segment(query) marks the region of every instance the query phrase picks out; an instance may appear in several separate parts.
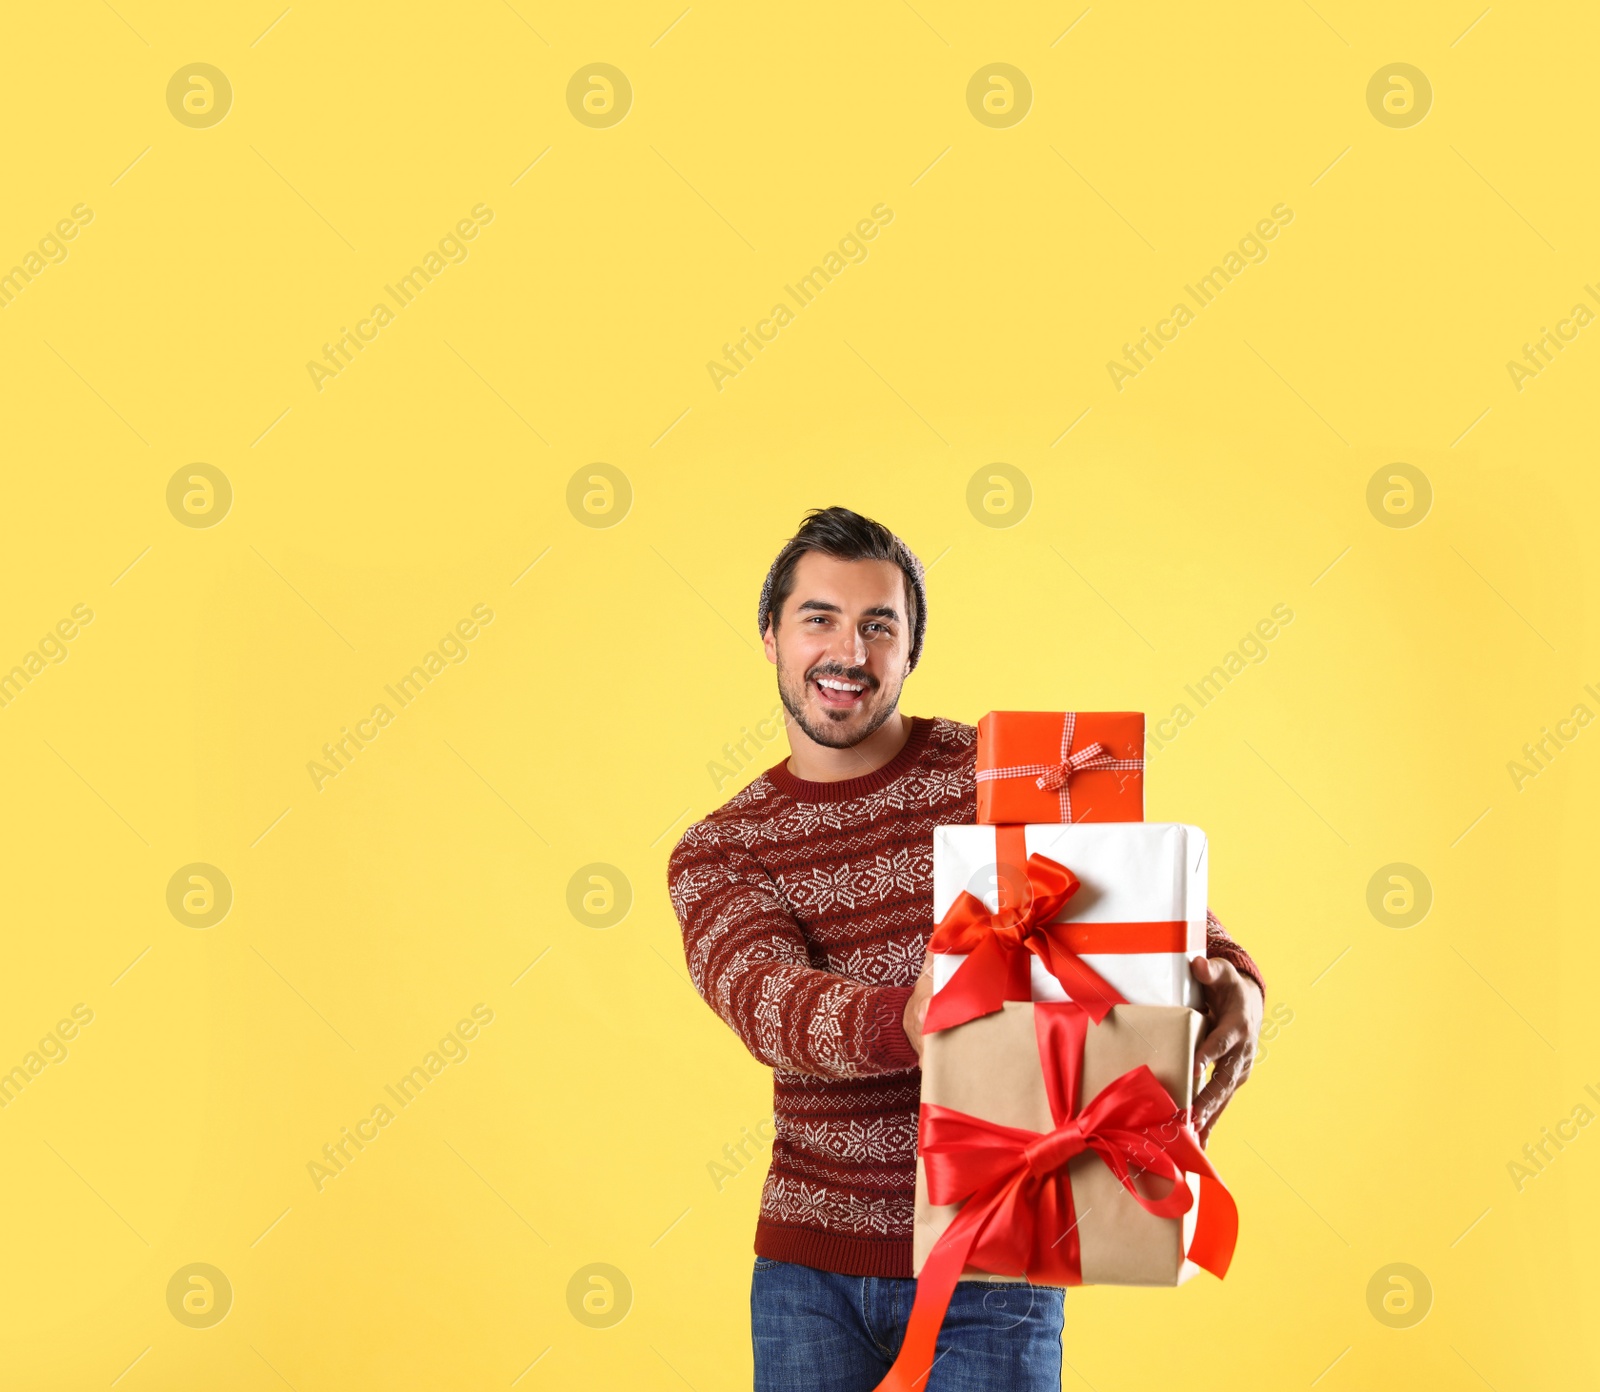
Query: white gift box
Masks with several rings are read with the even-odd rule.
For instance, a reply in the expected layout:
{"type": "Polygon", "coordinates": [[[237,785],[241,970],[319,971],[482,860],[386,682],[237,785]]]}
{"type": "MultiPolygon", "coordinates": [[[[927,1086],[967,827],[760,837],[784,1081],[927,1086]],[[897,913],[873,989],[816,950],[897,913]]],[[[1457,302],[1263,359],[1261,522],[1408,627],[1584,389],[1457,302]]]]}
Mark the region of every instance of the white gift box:
{"type": "MultiPolygon", "coordinates": [[[[1189,959],[1206,954],[1208,839],[1199,827],[1177,823],[1109,822],[998,827],[991,825],[946,825],[934,829],[933,885],[935,925],[943,919],[963,890],[975,895],[992,913],[999,908],[1000,883],[997,871],[997,836],[1021,837],[1027,857],[1038,853],[1064,865],[1081,884],[1052,921],[1088,925],[1180,922],[1184,936],[1184,951],[1081,951],[1082,960],[1133,1005],[1201,1007],[1202,994],[1189,969],[1189,959]]],[[[1070,997],[1037,955],[1029,954],[1033,1001],[1062,1001],[1070,997]]],[[[933,990],[939,992],[966,959],[965,954],[934,953],[933,990]]],[[[1107,928],[1102,935],[1116,937],[1118,930],[1107,928]]]]}

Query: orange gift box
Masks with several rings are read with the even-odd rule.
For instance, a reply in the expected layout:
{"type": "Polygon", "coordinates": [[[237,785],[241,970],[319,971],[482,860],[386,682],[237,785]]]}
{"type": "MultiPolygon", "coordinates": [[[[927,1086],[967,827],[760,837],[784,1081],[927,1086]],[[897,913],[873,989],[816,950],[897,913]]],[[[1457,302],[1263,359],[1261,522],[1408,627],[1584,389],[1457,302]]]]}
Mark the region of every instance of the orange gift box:
{"type": "Polygon", "coordinates": [[[1143,785],[1145,719],[1142,712],[996,712],[985,715],[978,723],[976,821],[987,825],[1086,822],[1135,822],[1144,820],[1143,785]]]}

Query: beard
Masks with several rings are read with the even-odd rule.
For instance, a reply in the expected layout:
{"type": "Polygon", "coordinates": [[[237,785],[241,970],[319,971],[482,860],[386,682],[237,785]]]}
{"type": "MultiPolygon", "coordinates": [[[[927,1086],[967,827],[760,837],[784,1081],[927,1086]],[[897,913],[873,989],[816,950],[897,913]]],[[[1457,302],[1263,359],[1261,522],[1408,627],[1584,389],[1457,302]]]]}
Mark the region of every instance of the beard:
{"type": "Polygon", "coordinates": [[[830,663],[819,664],[795,679],[779,662],[778,684],[781,701],[788,715],[808,738],[819,746],[836,749],[851,748],[872,736],[897,709],[900,683],[886,693],[879,682],[859,668],[849,668],[830,663]],[[820,711],[826,725],[809,716],[806,707],[808,686],[812,679],[829,676],[864,684],[876,707],[866,711],[864,720],[862,711],[820,711]],[[847,723],[858,720],[862,723],[847,728],[847,723]]]}

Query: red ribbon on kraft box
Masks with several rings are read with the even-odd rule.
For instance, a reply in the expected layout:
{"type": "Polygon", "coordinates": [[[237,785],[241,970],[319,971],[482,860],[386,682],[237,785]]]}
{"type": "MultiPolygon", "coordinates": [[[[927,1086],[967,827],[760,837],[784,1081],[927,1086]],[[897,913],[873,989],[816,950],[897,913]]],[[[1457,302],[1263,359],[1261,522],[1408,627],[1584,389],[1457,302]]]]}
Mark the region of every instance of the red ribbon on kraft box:
{"type": "Polygon", "coordinates": [[[1022,823],[1143,821],[1144,717],[1141,712],[997,712],[987,714],[978,722],[976,821],[986,825],[1022,823]]]}
{"type": "Polygon", "coordinates": [[[1144,1211],[1161,1218],[1181,1218],[1196,1202],[1184,1172],[1198,1176],[1201,1201],[1185,1258],[1220,1277],[1226,1275],[1238,1238],[1238,1207],[1200,1147],[1188,1117],[1145,1064],[1123,1073],[1080,1109],[1076,1106],[1089,1014],[1073,1002],[1049,1002],[1031,1007],[1054,1130],[1044,1133],[1004,1125],[926,1102],[921,1107],[919,1145],[931,1203],[962,1205],[922,1265],[907,1331],[895,1364],[875,1392],[923,1392],[936,1355],[937,1337],[957,1282],[966,1267],[1055,1286],[1082,1285],[1078,1226],[1067,1162],[1093,1151],[1144,1211]],[[1165,1195],[1142,1193],[1137,1180],[1149,1175],[1170,1182],[1165,1195]]]}

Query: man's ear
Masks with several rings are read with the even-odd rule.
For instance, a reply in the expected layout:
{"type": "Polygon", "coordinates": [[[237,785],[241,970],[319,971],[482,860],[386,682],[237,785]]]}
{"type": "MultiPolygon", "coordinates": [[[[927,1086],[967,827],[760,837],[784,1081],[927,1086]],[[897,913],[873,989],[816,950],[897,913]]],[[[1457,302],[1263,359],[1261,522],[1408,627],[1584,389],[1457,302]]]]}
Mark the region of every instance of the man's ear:
{"type": "Polygon", "coordinates": [[[772,664],[777,665],[777,652],[774,622],[769,618],[768,624],[763,636],[763,645],[767,659],[772,664]]]}

